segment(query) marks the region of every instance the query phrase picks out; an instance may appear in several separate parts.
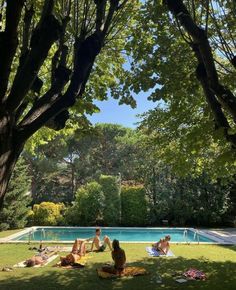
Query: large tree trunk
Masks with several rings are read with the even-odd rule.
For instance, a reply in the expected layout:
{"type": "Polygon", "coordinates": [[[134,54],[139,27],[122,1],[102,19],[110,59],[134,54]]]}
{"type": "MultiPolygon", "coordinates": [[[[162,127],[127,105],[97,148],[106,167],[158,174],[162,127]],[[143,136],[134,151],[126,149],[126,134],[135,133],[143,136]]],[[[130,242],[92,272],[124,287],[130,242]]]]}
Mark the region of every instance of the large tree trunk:
{"type": "Polygon", "coordinates": [[[23,148],[23,144],[20,144],[19,139],[18,141],[14,132],[14,123],[12,118],[6,114],[0,117],[0,209],[2,208],[3,204],[4,197],[7,189],[7,186],[16,162],[23,148]]]}

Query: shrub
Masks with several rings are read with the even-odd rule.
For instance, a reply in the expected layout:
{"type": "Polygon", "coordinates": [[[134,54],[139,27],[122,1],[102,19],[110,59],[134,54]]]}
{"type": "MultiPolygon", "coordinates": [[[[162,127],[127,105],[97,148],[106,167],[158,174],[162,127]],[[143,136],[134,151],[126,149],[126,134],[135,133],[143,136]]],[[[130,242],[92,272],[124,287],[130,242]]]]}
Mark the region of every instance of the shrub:
{"type": "Polygon", "coordinates": [[[145,192],[143,186],[126,186],[121,188],[121,209],[122,215],[121,222],[122,220],[122,225],[133,226],[143,226],[147,224],[148,207],[145,192]]]}
{"type": "Polygon", "coordinates": [[[43,202],[39,204],[35,204],[33,207],[33,212],[30,212],[29,216],[29,220],[33,225],[50,226],[58,225],[59,221],[61,225],[61,221],[65,207],[63,203],[56,203],[58,204],[51,202],[43,202]]]}
{"type": "Polygon", "coordinates": [[[88,183],[77,190],[76,197],[73,207],[67,209],[66,214],[66,220],[69,224],[74,225],[96,225],[98,220],[100,220],[103,211],[104,203],[104,194],[102,190],[102,186],[97,182],[93,181],[93,182],[88,183]]]}

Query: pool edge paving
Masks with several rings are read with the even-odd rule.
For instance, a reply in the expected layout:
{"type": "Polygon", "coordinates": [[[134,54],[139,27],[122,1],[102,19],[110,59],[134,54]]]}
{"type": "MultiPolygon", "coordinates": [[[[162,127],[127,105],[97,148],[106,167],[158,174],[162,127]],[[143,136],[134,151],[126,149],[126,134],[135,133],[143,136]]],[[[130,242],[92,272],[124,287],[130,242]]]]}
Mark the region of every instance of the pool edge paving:
{"type": "MultiPolygon", "coordinates": [[[[159,230],[163,231],[180,230],[188,230],[192,232],[197,232],[200,236],[212,240],[208,242],[188,241],[172,241],[171,244],[189,244],[193,245],[196,244],[209,245],[213,244],[217,245],[232,245],[236,244],[235,242],[228,237],[226,238],[219,235],[215,229],[198,229],[182,227],[176,227],[178,228],[170,227],[113,227],[101,227],[102,230],[130,230],[151,231],[159,230]]],[[[35,227],[30,227],[11,235],[0,239],[0,243],[17,243],[21,244],[30,243],[37,243],[42,239],[34,240],[16,240],[24,235],[29,235],[29,233],[39,230],[48,229],[54,229],[61,230],[59,229],[77,230],[81,229],[88,230],[93,230],[98,227],[69,227],[37,226],[39,227],[33,226],[35,227]]],[[[73,240],[55,240],[42,240],[46,243],[72,244],[73,240]]],[[[144,243],[152,243],[156,241],[156,240],[135,241],[135,240],[130,241],[126,240],[120,240],[121,243],[133,244],[144,243]]],[[[165,235],[165,233],[162,234],[165,235]]]]}

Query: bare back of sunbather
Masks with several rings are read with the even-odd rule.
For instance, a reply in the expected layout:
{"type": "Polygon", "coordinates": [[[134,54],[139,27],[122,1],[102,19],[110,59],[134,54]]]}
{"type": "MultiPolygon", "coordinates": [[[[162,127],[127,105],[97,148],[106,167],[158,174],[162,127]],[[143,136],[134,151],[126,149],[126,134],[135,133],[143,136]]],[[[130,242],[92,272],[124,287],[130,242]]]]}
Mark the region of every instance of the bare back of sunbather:
{"type": "Polygon", "coordinates": [[[153,248],[165,255],[168,253],[170,247],[169,242],[171,238],[169,237],[171,236],[167,236],[163,239],[160,239],[160,241],[152,245],[153,248]]]}

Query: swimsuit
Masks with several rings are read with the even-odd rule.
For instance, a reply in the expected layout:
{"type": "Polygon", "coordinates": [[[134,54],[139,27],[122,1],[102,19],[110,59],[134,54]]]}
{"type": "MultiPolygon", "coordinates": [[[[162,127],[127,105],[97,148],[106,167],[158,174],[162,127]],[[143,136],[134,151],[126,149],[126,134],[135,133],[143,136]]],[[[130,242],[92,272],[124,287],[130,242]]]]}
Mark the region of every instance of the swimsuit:
{"type": "Polygon", "coordinates": [[[106,245],[104,244],[103,244],[99,247],[98,251],[101,252],[102,252],[106,249],[106,245]]]}

